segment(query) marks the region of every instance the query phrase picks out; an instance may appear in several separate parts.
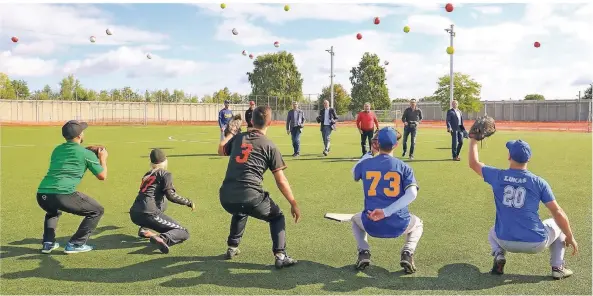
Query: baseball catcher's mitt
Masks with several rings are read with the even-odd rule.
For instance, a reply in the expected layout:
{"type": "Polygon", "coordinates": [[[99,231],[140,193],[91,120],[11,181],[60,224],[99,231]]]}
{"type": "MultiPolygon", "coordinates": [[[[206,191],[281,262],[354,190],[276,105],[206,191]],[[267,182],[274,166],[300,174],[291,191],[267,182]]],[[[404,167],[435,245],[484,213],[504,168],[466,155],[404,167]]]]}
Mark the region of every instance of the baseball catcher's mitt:
{"type": "Polygon", "coordinates": [[[230,133],[234,135],[241,132],[242,131],[241,126],[243,121],[240,114],[236,114],[227,125],[224,131],[224,135],[226,136],[230,133]]]}
{"type": "Polygon", "coordinates": [[[92,146],[88,146],[85,148],[91,151],[98,157],[101,150],[105,149],[105,147],[100,145],[90,145],[92,146]]]}
{"type": "Polygon", "coordinates": [[[493,118],[488,116],[484,116],[476,119],[470,129],[469,133],[469,137],[480,141],[492,135],[496,132],[495,122],[493,118]]]}

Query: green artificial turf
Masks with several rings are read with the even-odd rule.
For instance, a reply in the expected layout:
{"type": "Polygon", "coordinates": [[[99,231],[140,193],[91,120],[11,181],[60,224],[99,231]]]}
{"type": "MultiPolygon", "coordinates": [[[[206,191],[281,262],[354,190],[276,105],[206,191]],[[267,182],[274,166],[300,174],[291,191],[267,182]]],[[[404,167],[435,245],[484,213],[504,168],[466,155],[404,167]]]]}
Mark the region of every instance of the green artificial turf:
{"type": "MultiPolygon", "coordinates": [[[[567,252],[566,264],[576,273],[573,277],[560,281],[550,280],[549,251],[534,255],[508,254],[505,276],[488,275],[492,262],[487,234],[494,222],[494,205],[491,190],[467,165],[467,141],[461,156],[462,162],[450,162],[450,138],[444,129],[419,129],[415,160],[410,162],[420,186],[419,196],[410,206],[411,211],[424,220],[424,232],[415,256],[418,273],[404,276],[398,263],[403,239],[369,239],[374,264],[363,273],[352,270],[357,254],[350,224],[333,222],[322,218],[325,212],[352,213],[362,210],[363,196],[360,183],[352,181],[351,168],[361,153],[359,136],[354,128],[341,127],[333,133],[331,155],[323,157],[319,127],[306,127],[302,136],[302,157],[293,159],[290,138],[281,127],[272,127],[268,133],[284,153],[288,167],[286,173],[302,212],[302,221],[296,224],[287,217],[288,254],[301,262],[285,270],[274,270],[268,224],[251,219],[241,246],[242,254],[232,261],[221,260],[221,254],[225,251],[230,217],[219,205],[218,191],[229,159],[215,156],[220,131],[215,127],[89,127],[85,144],[105,144],[109,152],[109,177],[102,183],[87,173],[78,189],[96,199],[105,207],[105,214],[89,243],[97,247],[90,253],[64,255],[61,248],[50,255],[40,254],[44,212],[37,205],[35,195],[38,184],[46,172],[52,148],[62,141],[59,127],[1,127],[1,276],[0,294],[404,294],[591,294],[591,179],[591,134],[551,132],[499,132],[486,142],[479,152],[482,162],[499,167],[507,167],[505,141],[521,137],[532,145],[533,153],[530,169],[550,183],[560,204],[568,214],[580,248],[580,255],[574,258],[567,252]],[[128,212],[149,162],[148,155],[152,147],[164,149],[169,157],[169,170],[173,173],[175,186],[180,194],[197,202],[196,211],[169,203],[167,213],[189,229],[191,237],[185,243],[173,247],[168,255],[161,254],[136,237],[137,228],[129,219],[128,212]]],[[[81,217],[64,214],[59,223],[58,240],[63,246],[81,221],[81,217]]],[[[265,187],[286,213],[290,213],[288,205],[276,187],[270,172],[265,175],[265,187]]],[[[543,205],[540,212],[542,219],[551,217],[543,205]]],[[[401,147],[397,147],[396,156],[401,156],[401,147]]]]}

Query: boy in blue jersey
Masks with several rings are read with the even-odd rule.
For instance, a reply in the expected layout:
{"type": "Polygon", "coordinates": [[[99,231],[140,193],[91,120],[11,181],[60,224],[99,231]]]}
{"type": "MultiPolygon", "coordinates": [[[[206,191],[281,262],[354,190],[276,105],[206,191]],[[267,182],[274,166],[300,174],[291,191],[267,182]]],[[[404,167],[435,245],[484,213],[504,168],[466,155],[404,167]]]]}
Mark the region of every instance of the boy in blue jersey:
{"type": "Polygon", "coordinates": [[[412,168],[397,158],[393,157],[393,151],[397,145],[397,135],[395,130],[389,126],[378,131],[377,141],[373,141],[373,150],[379,154],[373,157],[366,156],[354,167],[353,172],[355,181],[363,180],[363,187],[365,198],[364,211],[355,215],[352,219],[352,231],[357,242],[358,252],[358,258],[355,268],[361,271],[370,265],[370,249],[367,239],[367,234],[373,237],[382,238],[396,238],[405,235],[405,243],[401,253],[400,264],[408,274],[414,273],[416,269],[413,258],[416,247],[423,232],[423,224],[422,220],[408,211],[408,205],[417,197],[418,186],[412,168]]]}
{"type": "Polygon", "coordinates": [[[477,140],[470,138],[469,159],[469,166],[493,188],[496,210],[495,226],[491,228],[488,236],[494,258],[491,274],[503,274],[506,261],[505,252],[535,254],[543,251],[549,247],[551,255],[550,263],[552,268],[552,278],[561,279],[571,276],[574,272],[564,267],[564,259],[565,247],[573,246],[573,255],[578,254],[578,246],[575,240],[566,214],[557,202],[549,184],[542,178],[527,170],[527,163],[531,157],[531,149],[527,142],[520,140],[507,142],[506,146],[509,152],[509,169],[499,169],[485,165],[478,160],[477,140]],[[554,218],[541,221],[538,213],[540,200],[548,209],[554,218]]]}
{"type": "Polygon", "coordinates": [[[219,111],[218,122],[220,128],[220,132],[221,134],[220,139],[221,141],[225,138],[224,131],[226,127],[232,118],[233,117],[233,113],[232,112],[229,108],[229,103],[231,103],[227,100],[225,100],[224,103],[224,108],[219,111]]]}

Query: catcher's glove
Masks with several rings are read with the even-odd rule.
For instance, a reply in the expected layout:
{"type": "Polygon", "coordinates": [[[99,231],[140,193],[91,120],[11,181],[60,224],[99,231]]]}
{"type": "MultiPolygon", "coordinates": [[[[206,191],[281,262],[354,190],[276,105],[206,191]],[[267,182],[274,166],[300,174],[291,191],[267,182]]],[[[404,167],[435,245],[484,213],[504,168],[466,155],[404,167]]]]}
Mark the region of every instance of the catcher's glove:
{"type": "Polygon", "coordinates": [[[241,132],[242,131],[241,126],[243,121],[240,114],[236,114],[230,121],[225,128],[224,133],[225,137],[229,134],[231,134],[236,135],[236,134],[241,132]]]}
{"type": "Polygon", "coordinates": [[[469,133],[469,137],[480,141],[492,135],[496,132],[495,122],[493,118],[486,116],[482,116],[484,117],[477,118],[471,127],[469,133]]]}
{"type": "Polygon", "coordinates": [[[105,149],[105,147],[100,145],[90,145],[92,146],[88,146],[85,148],[91,151],[98,157],[100,151],[105,149]]]}

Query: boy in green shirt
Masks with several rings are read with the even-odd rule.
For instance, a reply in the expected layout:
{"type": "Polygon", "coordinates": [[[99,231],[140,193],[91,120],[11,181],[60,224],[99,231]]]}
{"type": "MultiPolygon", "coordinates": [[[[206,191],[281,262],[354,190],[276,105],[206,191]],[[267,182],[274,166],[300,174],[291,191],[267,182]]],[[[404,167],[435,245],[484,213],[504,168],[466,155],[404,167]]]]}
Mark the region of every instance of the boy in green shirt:
{"type": "Polygon", "coordinates": [[[55,240],[55,232],[60,215],[65,212],[85,217],[79,227],[66,246],[64,252],[68,254],[90,251],[94,248],[86,244],[91,233],[96,227],[104,212],[104,208],[94,199],[76,190],[87,169],[91,171],[99,180],[105,180],[107,176],[107,151],[104,149],[98,152],[98,157],[91,151],[81,146],[84,140],[84,131],[89,125],[85,122],[79,122],[75,120],[70,120],[62,128],[62,134],[66,142],[56,147],[52,153],[49,169],[39,186],[37,192],[37,201],[39,205],[46,213],[45,217],[42,252],[48,254],[60,246],[55,240]]]}

